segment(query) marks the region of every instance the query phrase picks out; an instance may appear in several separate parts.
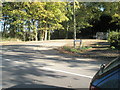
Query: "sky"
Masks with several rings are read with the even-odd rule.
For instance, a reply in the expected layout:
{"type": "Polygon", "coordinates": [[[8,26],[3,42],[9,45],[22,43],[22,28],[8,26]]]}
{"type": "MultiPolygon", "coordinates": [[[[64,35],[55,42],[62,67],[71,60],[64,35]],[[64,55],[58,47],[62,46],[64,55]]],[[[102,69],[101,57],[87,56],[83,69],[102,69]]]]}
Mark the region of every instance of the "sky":
{"type": "Polygon", "coordinates": [[[2,23],[4,22],[0,21],[0,32],[2,29],[2,23]]]}

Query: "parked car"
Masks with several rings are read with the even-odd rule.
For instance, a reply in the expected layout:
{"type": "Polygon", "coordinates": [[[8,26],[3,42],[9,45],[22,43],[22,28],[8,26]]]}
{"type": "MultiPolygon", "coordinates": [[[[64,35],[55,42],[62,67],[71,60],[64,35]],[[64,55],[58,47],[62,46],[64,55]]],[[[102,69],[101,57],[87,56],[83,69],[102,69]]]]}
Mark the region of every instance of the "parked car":
{"type": "Polygon", "coordinates": [[[105,89],[110,90],[120,90],[120,57],[117,57],[117,58],[113,60],[109,63],[105,65],[103,63],[100,68],[100,69],[95,75],[92,80],[90,84],[90,86],[89,90],[107,90],[105,89]]]}

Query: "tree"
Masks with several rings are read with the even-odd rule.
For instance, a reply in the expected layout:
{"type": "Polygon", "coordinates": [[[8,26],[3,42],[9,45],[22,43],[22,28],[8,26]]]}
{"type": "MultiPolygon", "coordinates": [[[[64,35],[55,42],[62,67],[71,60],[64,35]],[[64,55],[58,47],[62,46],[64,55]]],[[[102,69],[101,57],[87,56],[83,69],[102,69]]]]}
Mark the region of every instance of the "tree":
{"type": "Polygon", "coordinates": [[[80,30],[81,30],[92,33],[93,32],[98,30],[99,31],[103,30],[104,31],[108,30],[108,29],[112,30],[116,30],[120,28],[120,2],[112,2],[108,3],[102,2],[75,2],[75,13],[73,13],[73,2],[5,2],[3,3],[2,4],[2,18],[4,22],[3,25],[3,32],[2,32],[4,37],[9,37],[18,38],[25,41],[28,40],[47,40],[49,36],[49,40],[52,31],[52,36],[58,37],[58,34],[55,35],[55,33],[58,29],[59,31],[59,35],[63,36],[65,36],[61,38],[73,38],[74,26],[73,19],[74,21],[73,16],[74,16],[76,20],[76,28],[77,38],[79,38],[79,36],[80,30]],[[105,27],[107,28],[102,28],[105,27]]]}

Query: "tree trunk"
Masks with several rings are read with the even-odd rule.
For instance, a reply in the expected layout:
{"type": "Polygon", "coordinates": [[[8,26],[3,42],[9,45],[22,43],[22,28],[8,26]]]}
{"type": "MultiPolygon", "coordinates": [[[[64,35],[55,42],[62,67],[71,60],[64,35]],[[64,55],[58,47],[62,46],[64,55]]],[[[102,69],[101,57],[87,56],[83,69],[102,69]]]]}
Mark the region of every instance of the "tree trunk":
{"type": "Polygon", "coordinates": [[[67,27],[66,30],[67,28],[66,33],[66,39],[68,39],[68,29],[69,27],[67,23],[67,27]]]}
{"type": "Polygon", "coordinates": [[[34,29],[34,27],[33,28],[35,32],[35,41],[38,41],[38,36],[37,38],[38,34],[36,26],[35,25],[35,21],[35,20],[33,20],[33,26],[34,26],[36,27],[34,29]]]}
{"type": "Polygon", "coordinates": [[[73,4],[73,10],[74,16],[73,14],[74,23],[73,21],[74,25],[74,48],[76,48],[76,42],[75,44],[76,36],[76,24],[75,11],[75,0],[73,2],[74,6],[73,4]]]}
{"type": "Polygon", "coordinates": [[[47,38],[47,18],[46,20],[46,24],[45,25],[46,28],[45,33],[45,37],[44,39],[46,42],[47,38]]]}
{"type": "Polygon", "coordinates": [[[43,30],[40,30],[40,41],[43,41],[44,37],[44,33],[43,30]]]}
{"type": "Polygon", "coordinates": [[[3,32],[3,36],[6,37],[6,24],[5,21],[3,27],[4,25],[3,29],[4,27],[3,32]]]}
{"type": "Polygon", "coordinates": [[[52,39],[51,38],[51,25],[49,25],[50,30],[48,32],[48,40],[52,39]]]}
{"type": "Polygon", "coordinates": [[[38,22],[38,28],[37,26],[38,31],[38,35],[37,36],[39,41],[40,39],[40,30],[41,26],[40,23],[40,19],[38,22]]]}
{"type": "Polygon", "coordinates": [[[15,29],[16,31],[15,25],[10,25],[10,29],[9,27],[10,31],[10,36],[11,38],[15,38],[15,29]]]}
{"type": "Polygon", "coordinates": [[[46,42],[47,38],[47,30],[45,30],[45,39],[44,39],[46,42]]]}
{"type": "Polygon", "coordinates": [[[51,32],[50,31],[52,30],[49,30],[48,33],[48,40],[50,40],[51,36],[51,32]]]}
{"type": "Polygon", "coordinates": [[[37,38],[38,33],[36,28],[35,34],[36,32],[35,37],[36,41],[38,41],[38,36],[37,38]]]}
{"type": "Polygon", "coordinates": [[[23,39],[24,37],[24,41],[26,41],[26,33],[24,31],[23,39]]]}

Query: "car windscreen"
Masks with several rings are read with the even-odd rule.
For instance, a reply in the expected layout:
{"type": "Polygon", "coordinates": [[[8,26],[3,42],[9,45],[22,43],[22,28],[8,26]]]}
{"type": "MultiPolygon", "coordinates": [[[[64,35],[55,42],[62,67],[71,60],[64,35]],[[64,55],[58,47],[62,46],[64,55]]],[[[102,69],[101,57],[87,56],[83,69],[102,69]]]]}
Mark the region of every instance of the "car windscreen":
{"type": "Polygon", "coordinates": [[[113,68],[118,66],[119,64],[120,66],[120,57],[117,58],[113,60],[109,63],[104,66],[106,67],[101,68],[97,74],[95,75],[103,75],[101,74],[105,73],[113,68]]]}
{"type": "Polygon", "coordinates": [[[117,58],[113,60],[109,63],[104,66],[106,67],[101,68],[95,75],[92,80],[92,82],[99,78],[100,78],[104,76],[112,71],[117,70],[115,69],[120,68],[119,66],[120,64],[120,57],[117,58]]]}
{"type": "Polygon", "coordinates": [[[104,67],[103,72],[104,73],[112,69],[113,68],[118,66],[119,64],[120,66],[120,57],[119,57],[115,59],[109,63],[104,67]]]}

